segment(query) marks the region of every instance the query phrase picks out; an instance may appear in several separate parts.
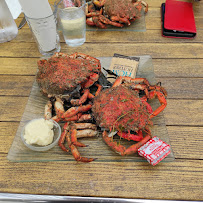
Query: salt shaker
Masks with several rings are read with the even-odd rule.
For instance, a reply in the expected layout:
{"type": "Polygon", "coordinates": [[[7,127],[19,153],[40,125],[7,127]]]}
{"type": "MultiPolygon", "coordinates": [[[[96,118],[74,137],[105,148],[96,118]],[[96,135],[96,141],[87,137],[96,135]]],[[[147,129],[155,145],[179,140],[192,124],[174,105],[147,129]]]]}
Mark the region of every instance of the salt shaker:
{"type": "Polygon", "coordinates": [[[16,24],[9,9],[5,0],[0,0],[0,43],[6,42],[11,40],[15,38],[16,37],[18,33],[18,29],[16,24]]]}

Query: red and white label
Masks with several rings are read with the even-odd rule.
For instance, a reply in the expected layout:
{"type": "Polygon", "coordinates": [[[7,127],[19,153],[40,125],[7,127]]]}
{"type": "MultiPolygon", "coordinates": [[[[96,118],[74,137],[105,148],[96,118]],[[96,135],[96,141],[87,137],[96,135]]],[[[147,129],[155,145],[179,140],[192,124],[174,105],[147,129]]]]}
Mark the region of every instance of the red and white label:
{"type": "Polygon", "coordinates": [[[144,145],[138,149],[138,154],[143,157],[147,159],[147,160],[150,164],[155,165],[165,158],[170,152],[170,145],[162,141],[162,140],[155,136],[151,139],[144,145]]]}

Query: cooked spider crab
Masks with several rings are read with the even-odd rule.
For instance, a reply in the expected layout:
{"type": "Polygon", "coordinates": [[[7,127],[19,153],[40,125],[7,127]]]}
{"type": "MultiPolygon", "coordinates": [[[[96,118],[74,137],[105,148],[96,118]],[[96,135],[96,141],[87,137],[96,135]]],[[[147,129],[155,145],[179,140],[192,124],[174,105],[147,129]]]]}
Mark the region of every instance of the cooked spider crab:
{"type": "Polygon", "coordinates": [[[93,115],[97,123],[100,127],[105,129],[103,133],[103,138],[107,145],[117,152],[122,156],[136,153],[139,147],[146,143],[151,137],[151,134],[149,126],[153,124],[151,120],[153,117],[158,115],[162,111],[163,111],[167,104],[166,99],[167,94],[164,88],[159,85],[155,85],[151,86],[148,81],[144,78],[137,78],[133,79],[129,77],[119,77],[115,82],[112,87],[101,92],[94,100],[92,108],[93,115]],[[113,140],[113,136],[117,133],[121,137],[128,140],[133,140],[138,142],[127,148],[113,140]],[[157,97],[161,105],[157,109],[153,111],[147,100],[153,99],[157,97]],[[139,95],[140,91],[144,91],[144,96],[140,97],[139,95]],[[144,137],[143,132],[146,132],[144,137]],[[110,134],[107,133],[109,130],[110,134]]]}
{"type": "MultiPolygon", "coordinates": [[[[36,80],[40,88],[42,93],[50,98],[55,98],[54,106],[55,108],[56,116],[52,117],[52,102],[48,101],[45,107],[45,118],[48,119],[52,118],[54,120],[58,122],[62,119],[68,118],[68,120],[72,120],[70,114],[65,111],[63,104],[63,99],[69,100],[74,106],[78,106],[77,109],[78,112],[82,112],[88,110],[91,106],[87,104],[83,106],[82,105],[88,97],[93,97],[90,93],[89,88],[91,86],[98,80],[101,69],[101,65],[99,60],[95,58],[85,54],[80,53],[76,53],[69,55],[62,53],[57,53],[47,60],[45,59],[38,61],[38,68],[39,70],[36,77],[36,80]],[[80,99],[75,100],[71,99],[73,94],[78,92],[80,89],[84,92],[80,99]]],[[[98,92],[101,88],[99,84],[97,84],[98,92]]]]}
{"type": "Polygon", "coordinates": [[[145,13],[149,12],[148,11],[148,4],[145,2],[141,0],[93,0],[91,1],[93,2],[88,4],[87,14],[86,15],[87,19],[86,21],[88,25],[92,26],[96,26],[102,28],[107,28],[106,25],[109,24],[118,27],[123,27],[125,23],[128,27],[132,22],[141,17],[142,6],[146,7],[145,8],[145,13]]]}
{"type": "MultiPolygon", "coordinates": [[[[64,151],[68,151],[64,143],[67,142],[76,161],[86,162],[90,162],[96,159],[90,158],[82,157],[76,147],[85,147],[85,145],[77,141],[81,134],[85,137],[90,137],[95,136],[96,132],[97,126],[104,129],[103,136],[104,141],[115,151],[123,156],[133,154],[137,152],[138,148],[144,144],[151,138],[151,134],[149,126],[153,124],[151,118],[159,114],[166,107],[167,103],[165,98],[167,94],[164,88],[159,85],[152,86],[145,78],[137,78],[133,79],[129,77],[119,77],[115,82],[112,87],[98,93],[96,97],[93,100],[93,104],[90,108],[96,121],[97,125],[92,124],[67,122],[64,126],[64,130],[60,140],[61,147],[64,151]],[[136,141],[136,143],[127,148],[112,140],[115,133],[124,139],[136,141]],[[157,97],[161,105],[154,112],[148,103],[147,99],[153,99],[157,97]],[[139,94],[142,90],[144,92],[144,96],[140,97],[139,94]],[[109,135],[107,131],[111,132],[109,135]]],[[[77,110],[72,107],[72,113],[74,114],[76,122],[81,122],[81,117],[77,118],[77,110]]]]}

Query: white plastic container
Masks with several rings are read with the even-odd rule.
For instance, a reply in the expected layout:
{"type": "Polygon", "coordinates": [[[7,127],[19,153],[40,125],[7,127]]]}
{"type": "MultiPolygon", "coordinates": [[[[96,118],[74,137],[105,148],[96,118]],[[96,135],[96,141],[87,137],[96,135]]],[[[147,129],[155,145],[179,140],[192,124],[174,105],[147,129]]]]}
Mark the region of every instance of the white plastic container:
{"type": "Polygon", "coordinates": [[[0,43],[1,43],[5,42],[10,41],[16,37],[18,33],[18,29],[16,24],[8,7],[5,1],[6,0],[0,0],[0,43]]]}

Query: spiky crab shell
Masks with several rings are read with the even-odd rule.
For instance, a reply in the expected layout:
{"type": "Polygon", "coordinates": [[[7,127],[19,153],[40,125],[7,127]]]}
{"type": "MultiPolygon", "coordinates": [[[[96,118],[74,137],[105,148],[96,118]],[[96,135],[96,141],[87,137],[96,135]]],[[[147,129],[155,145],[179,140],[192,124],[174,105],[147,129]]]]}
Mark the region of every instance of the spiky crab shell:
{"type": "Polygon", "coordinates": [[[47,60],[39,60],[38,63],[38,68],[39,70],[36,77],[37,82],[40,88],[45,95],[49,95],[56,96],[54,95],[64,94],[66,91],[69,92],[73,91],[79,84],[85,83],[88,79],[89,76],[94,73],[97,73],[101,70],[99,69],[100,65],[99,63],[97,64],[93,61],[87,59],[81,58],[71,58],[67,56],[63,55],[56,55],[54,56],[53,56],[47,60]]]}
{"type": "Polygon", "coordinates": [[[117,86],[119,87],[110,88],[103,91],[94,99],[94,103],[92,109],[94,117],[98,125],[107,129],[113,130],[126,131],[131,130],[136,131],[139,129],[144,129],[146,125],[150,122],[149,119],[149,112],[145,104],[141,100],[138,95],[135,91],[123,86],[117,86]]]}
{"type": "Polygon", "coordinates": [[[132,1],[133,0],[106,0],[104,6],[104,11],[109,17],[114,16],[127,17],[129,20],[135,18],[135,17],[137,18],[141,17],[141,12],[142,6],[140,1],[136,2],[136,6],[132,1]]]}

